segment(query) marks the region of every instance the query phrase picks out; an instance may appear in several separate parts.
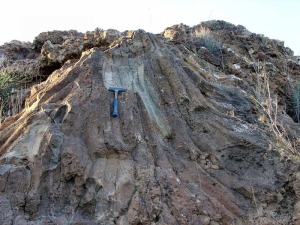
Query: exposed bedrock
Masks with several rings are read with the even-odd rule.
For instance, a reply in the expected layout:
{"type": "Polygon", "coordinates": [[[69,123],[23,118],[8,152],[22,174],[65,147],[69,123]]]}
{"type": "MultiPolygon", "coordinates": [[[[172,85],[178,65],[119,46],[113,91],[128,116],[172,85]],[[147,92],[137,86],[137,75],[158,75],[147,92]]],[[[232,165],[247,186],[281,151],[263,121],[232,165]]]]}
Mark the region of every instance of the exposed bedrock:
{"type": "Polygon", "coordinates": [[[294,159],[284,159],[278,151],[269,145],[268,135],[256,126],[257,117],[254,103],[238,82],[225,85],[208,80],[204,61],[183,45],[171,43],[162,37],[139,30],[128,36],[117,35],[108,50],[96,47],[83,52],[80,59],[66,61],[62,67],[51,74],[46,81],[34,86],[22,112],[5,120],[0,127],[0,223],[17,225],[60,224],[137,224],[196,224],[210,225],[225,224],[298,224],[300,217],[300,184],[299,165],[294,159]],[[127,92],[119,93],[119,117],[113,119],[111,111],[114,95],[107,90],[110,86],[128,88],[127,92]]]}

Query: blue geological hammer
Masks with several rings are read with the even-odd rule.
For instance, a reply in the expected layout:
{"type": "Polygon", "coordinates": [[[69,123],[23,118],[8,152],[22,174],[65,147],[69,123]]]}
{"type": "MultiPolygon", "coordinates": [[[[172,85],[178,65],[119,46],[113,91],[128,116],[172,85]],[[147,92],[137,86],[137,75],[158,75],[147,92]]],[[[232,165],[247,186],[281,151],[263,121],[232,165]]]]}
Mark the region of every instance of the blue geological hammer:
{"type": "Polygon", "coordinates": [[[124,88],[114,87],[109,87],[109,91],[114,92],[114,96],[113,107],[112,116],[114,117],[118,117],[119,113],[118,115],[118,93],[125,92],[128,90],[124,88]]]}

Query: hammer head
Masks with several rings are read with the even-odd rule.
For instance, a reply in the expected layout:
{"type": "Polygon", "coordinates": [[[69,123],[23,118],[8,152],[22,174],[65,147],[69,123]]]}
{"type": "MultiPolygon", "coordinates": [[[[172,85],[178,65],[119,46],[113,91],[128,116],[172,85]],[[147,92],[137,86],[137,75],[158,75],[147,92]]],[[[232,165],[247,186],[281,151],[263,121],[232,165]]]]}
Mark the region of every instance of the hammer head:
{"type": "Polygon", "coordinates": [[[118,94],[119,93],[128,91],[126,90],[128,89],[117,87],[109,87],[108,91],[109,90],[110,91],[118,94]]]}

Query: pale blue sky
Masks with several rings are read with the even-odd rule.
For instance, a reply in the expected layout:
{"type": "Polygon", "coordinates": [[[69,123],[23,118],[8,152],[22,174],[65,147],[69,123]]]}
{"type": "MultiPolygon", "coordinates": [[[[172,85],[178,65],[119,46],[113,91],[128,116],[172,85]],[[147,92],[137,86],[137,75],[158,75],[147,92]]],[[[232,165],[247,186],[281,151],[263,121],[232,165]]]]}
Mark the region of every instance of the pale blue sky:
{"type": "Polygon", "coordinates": [[[218,19],[245,26],[251,32],[263,34],[268,37],[285,41],[286,46],[290,47],[296,55],[300,55],[300,30],[299,26],[300,18],[300,0],[125,0],[102,1],[88,0],[54,0],[48,1],[26,0],[6,0],[1,3],[0,26],[1,30],[0,39],[0,45],[15,39],[23,41],[33,41],[34,37],[43,31],[76,29],[82,32],[89,30],[93,30],[97,27],[105,29],[112,28],[121,31],[140,28],[150,32],[158,33],[163,31],[167,27],[175,24],[182,23],[192,26],[198,24],[199,22],[214,19],[218,19]]]}

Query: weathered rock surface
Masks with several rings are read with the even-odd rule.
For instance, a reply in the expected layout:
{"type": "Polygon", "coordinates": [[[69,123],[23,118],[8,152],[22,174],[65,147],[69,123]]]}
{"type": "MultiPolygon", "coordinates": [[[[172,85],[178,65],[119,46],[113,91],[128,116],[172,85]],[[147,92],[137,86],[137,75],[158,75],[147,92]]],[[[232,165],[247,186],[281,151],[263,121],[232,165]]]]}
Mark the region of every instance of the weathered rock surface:
{"type": "Polygon", "coordinates": [[[206,225],[229,224],[298,224],[300,220],[300,179],[298,154],[293,155],[283,146],[282,152],[272,144],[276,138],[259,120],[258,107],[252,97],[255,93],[256,78],[254,72],[257,61],[262,53],[272,70],[271,91],[280,97],[278,120],[285,122],[288,134],[297,141],[300,134],[299,126],[282,110],[286,96],[284,89],[288,75],[284,73],[285,64],[289,69],[290,79],[296,79],[299,73],[299,66],[291,51],[277,41],[259,37],[240,26],[236,26],[220,21],[202,23],[225,43],[218,54],[198,45],[198,38],[195,34],[200,25],[192,28],[182,25],[172,26],[159,36],[139,30],[121,33],[114,30],[105,31],[99,30],[74,38],[63,38],[64,33],[52,38],[42,34],[34,43],[41,52],[40,62],[61,65],[45,81],[32,87],[23,111],[16,115],[5,119],[0,128],[0,223],[9,225],[68,224],[162,224],[201,224],[206,225]],[[111,86],[128,88],[127,92],[120,94],[120,116],[116,118],[111,117],[111,106],[114,95],[107,90],[111,86]]]}

